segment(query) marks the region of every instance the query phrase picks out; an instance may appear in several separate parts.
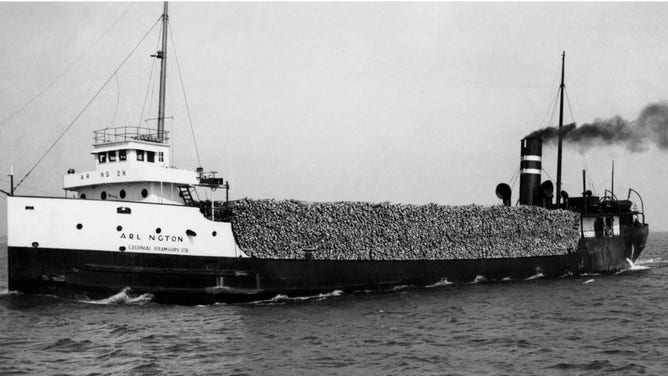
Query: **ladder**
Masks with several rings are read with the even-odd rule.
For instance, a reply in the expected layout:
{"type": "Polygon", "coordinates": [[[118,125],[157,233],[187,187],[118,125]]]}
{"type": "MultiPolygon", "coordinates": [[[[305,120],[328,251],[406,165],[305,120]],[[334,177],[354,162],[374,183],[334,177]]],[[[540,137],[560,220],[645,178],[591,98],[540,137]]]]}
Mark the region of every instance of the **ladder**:
{"type": "Polygon", "coordinates": [[[179,194],[183,199],[186,206],[197,206],[197,205],[194,199],[193,199],[191,191],[189,186],[185,185],[181,185],[177,186],[178,190],[179,190],[179,194]]]}

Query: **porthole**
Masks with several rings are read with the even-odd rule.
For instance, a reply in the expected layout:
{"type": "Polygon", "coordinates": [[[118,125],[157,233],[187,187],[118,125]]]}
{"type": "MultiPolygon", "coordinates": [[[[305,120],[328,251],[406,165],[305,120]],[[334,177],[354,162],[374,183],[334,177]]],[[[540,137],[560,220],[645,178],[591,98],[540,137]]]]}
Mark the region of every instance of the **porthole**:
{"type": "Polygon", "coordinates": [[[148,196],[148,190],[144,188],[143,190],[142,188],[141,195],[144,199],[145,198],[148,196]]]}
{"type": "Polygon", "coordinates": [[[81,230],[83,226],[81,223],[78,223],[76,226],[77,229],[81,230]]]}
{"type": "Polygon", "coordinates": [[[156,228],[155,232],[158,234],[162,233],[161,232],[161,228],[156,228]]]}
{"type": "Polygon", "coordinates": [[[101,198],[102,200],[106,200],[107,198],[107,193],[104,191],[102,191],[101,194],[101,198]]]}
{"type": "Polygon", "coordinates": [[[120,232],[121,230],[122,232],[123,227],[122,229],[122,225],[121,227],[120,225],[116,227],[116,230],[120,232]]]}
{"type": "Polygon", "coordinates": [[[212,234],[213,237],[216,237],[217,236],[217,232],[215,231],[213,231],[212,234]]]}
{"type": "Polygon", "coordinates": [[[80,199],[86,199],[86,194],[81,194],[80,197],[80,199]]]}
{"type": "Polygon", "coordinates": [[[121,189],[119,193],[120,198],[123,199],[126,197],[126,191],[123,189],[121,189]]]}
{"type": "Polygon", "coordinates": [[[122,253],[123,252],[126,250],[126,247],[124,246],[120,246],[119,249],[122,253]]]}

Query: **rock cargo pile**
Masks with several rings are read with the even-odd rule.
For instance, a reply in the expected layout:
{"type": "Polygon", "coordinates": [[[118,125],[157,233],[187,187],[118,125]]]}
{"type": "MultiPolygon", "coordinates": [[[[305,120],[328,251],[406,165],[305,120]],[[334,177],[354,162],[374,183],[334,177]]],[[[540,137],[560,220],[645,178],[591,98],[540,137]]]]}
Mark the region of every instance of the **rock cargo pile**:
{"type": "Polygon", "coordinates": [[[576,249],[579,237],[577,214],[561,210],[549,211],[538,207],[526,206],[511,207],[499,206],[486,207],[474,205],[464,206],[378,204],[359,202],[314,203],[291,200],[258,200],[244,199],[229,203],[219,214],[219,219],[230,221],[238,244],[247,254],[260,258],[303,258],[306,250],[316,259],[351,260],[412,260],[510,258],[566,254],[576,249]]]}

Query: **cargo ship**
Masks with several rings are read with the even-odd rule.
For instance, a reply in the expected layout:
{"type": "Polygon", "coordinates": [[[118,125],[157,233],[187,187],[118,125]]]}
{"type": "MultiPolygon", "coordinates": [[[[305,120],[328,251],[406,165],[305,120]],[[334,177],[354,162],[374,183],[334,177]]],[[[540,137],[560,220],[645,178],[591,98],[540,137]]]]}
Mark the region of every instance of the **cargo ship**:
{"type": "MultiPolygon", "coordinates": [[[[548,210],[567,210],[579,215],[577,247],[556,255],[462,259],[453,258],[400,260],[340,260],[314,258],[307,249],[301,258],[256,257],[238,244],[232,222],[216,217],[215,211],[230,206],[229,201],[217,206],[213,199],[215,191],[229,192],[230,184],[212,172],[174,168],[171,164],[169,133],[164,129],[165,111],[168,6],[165,2],[162,18],[162,48],[154,55],[161,63],[157,128],[124,126],[93,131],[94,170],[80,172],[69,170],[62,182],[67,197],[40,197],[15,194],[13,179],[7,194],[8,239],[8,281],[10,290],[30,294],[47,294],[70,298],[104,298],[126,289],[138,294],[151,294],[155,302],[185,304],[257,301],[281,295],[294,296],[315,295],[337,290],[348,291],[384,290],[403,285],[427,286],[443,282],[470,282],[482,278],[488,281],[529,278],[538,274],[548,277],[589,273],[613,273],[626,268],[641,255],[648,235],[643,206],[639,208],[628,199],[619,201],[613,192],[600,198],[583,189],[582,197],[570,197],[561,188],[561,138],[559,142],[559,165],[556,202],[552,182],[541,182],[542,139],[529,137],[521,141],[521,164],[519,205],[539,206],[548,210]],[[198,200],[196,190],[208,190],[212,198],[208,203],[198,200]]],[[[496,194],[508,206],[512,205],[509,185],[498,184],[496,194]]],[[[631,189],[628,198],[633,194],[643,203],[636,191],[631,189]]]]}

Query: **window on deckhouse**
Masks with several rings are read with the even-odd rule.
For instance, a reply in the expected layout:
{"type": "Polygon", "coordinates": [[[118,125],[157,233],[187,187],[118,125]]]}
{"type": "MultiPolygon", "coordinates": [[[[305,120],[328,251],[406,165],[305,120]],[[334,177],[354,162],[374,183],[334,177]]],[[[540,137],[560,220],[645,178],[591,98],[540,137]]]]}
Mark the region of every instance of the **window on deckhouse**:
{"type": "Polygon", "coordinates": [[[149,151],[147,151],[147,162],[151,162],[151,163],[155,162],[155,152],[149,151]]]}
{"type": "Polygon", "coordinates": [[[137,160],[138,161],[144,161],[144,151],[142,150],[136,150],[137,160]]]}
{"type": "Polygon", "coordinates": [[[102,152],[103,153],[98,153],[98,162],[101,163],[106,163],[106,153],[102,152]]]}
{"type": "Polygon", "coordinates": [[[110,151],[109,154],[109,162],[116,162],[116,151],[110,151]]]}
{"type": "Polygon", "coordinates": [[[127,151],[125,150],[119,150],[119,161],[126,161],[127,159],[127,151]]]}

